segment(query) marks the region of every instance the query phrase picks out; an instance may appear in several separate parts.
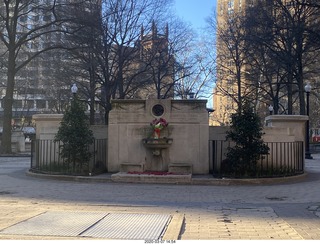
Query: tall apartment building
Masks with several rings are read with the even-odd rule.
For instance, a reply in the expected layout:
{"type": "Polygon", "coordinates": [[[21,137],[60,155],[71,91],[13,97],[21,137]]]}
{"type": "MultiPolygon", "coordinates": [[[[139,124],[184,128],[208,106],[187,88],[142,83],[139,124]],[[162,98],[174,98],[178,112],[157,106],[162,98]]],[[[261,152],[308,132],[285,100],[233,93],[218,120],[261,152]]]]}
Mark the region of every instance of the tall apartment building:
{"type": "MultiPolygon", "coordinates": [[[[217,5],[217,19],[218,23],[217,34],[217,66],[218,70],[217,77],[217,82],[214,92],[213,102],[215,111],[210,124],[217,125],[225,125],[229,123],[231,114],[235,112],[238,107],[237,98],[240,96],[256,96],[251,98],[255,103],[255,110],[263,116],[269,114],[268,105],[276,105],[279,113],[286,113],[299,114],[304,103],[299,104],[300,98],[303,102],[303,97],[299,96],[303,90],[301,83],[314,82],[317,78],[317,69],[314,65],[318,59],[318,52],[312,49],[304,50],[304,52],[300,57],[296,56],[299,51],[299,40],[307,43],[309,48],[312,44],[312,40],[309,35],[295,36],[300,33],[298,27],[305,28],[303,33],[312,33],[307,30],[317,32],[317,26],[319,15],[319,10],[310,8],[298,6],[296,0],[283,0],[274,5],[275,1],[249,0],[218,0],[217,5]],[[278,54],[283,55],[273,59],[271,54],[266,63],[259,63],[265,66],[260,70],[251,66],[250,60],[248,60],[247,55],[240,52],[239,56],[237,56],[235,49],[244,47],[244,53],[248,50],[248,41],[236,38],[238,33],[240,37],[241,31],[250,35],[249,29],[237,28],[237,18],[246,19],[251,8],[257,6],[262,8],[267,6],[266,10],[279,25],[277,29],[271,29],[266,26],[263,30],[270,36],[269,41],[275,43],[273,51],[278,54]],[[298,58],[301,58],[303,65],[303,71],[296,76],[289,76],[290,72],[287,67],[290,62],[295,72],[299,72],[299,67],[298,58]],[[303,76],[303,80],[298,80],[299,75],[303,76]],[[291,48],[291,53],[289,53],[287,46],[291,48]],[[309,59],[309,63],[304,61],[309,59]]],[[[259,17],[259,9],[255,8],[255,16],[259,17]]],[[[259,55],[261,60],[263,54],[256,50],[259,55]]]]}
{"type": "Polygon", "coordinates": [[[235,112],[237,108],[237,104],[234,98],[238,95],[237,82],[236,83],[237,76],[237,67],[234,66],[234,57],[231,57],[229,48],[226,43],[229,40],[224,40],[220,32],[230,28],[229,21],[233,16],[238,15],[245,14],[245,10],[247,6],[253,4],[254,0],[218,0],[217,5],[217,24],[218,22],[217,30],[217,63],[218,69],[216,86],[214,89],[213,102],[214,112],[211,117],[210,124],[215,125],[226,125],[229,123],[231,114],[235,112]]]}
{"type": "MultiPolygon", "coordinates": [[[[12,107],[13,117],[13,124],[15,119],[28,118],[27,123],[30,123],[31,116],[35,113],[49,112],[56,111],[57,99],[53,95],[54,91],[61,94],[65,87],[61,87],[57,89],[53,82],[56,78],[57,69],[56,71],[55,64],[63,62],[65,52],[56,49],[51,51],[45,52],[33,59],[16,73],[15,78],[14,102],[12,107]]],[[[16,60],[16,68],[25,62],[29,57],[34,55],[50,46],[62,44],[65,40],[62,34],[54,30],[54,26],[50,25],[54,18],[52,11],[48,8],[52,5],[53,1],[49,0],[36,0],[34,1],[20,3],[17,24],[16,42],[20,42],[24,41],[21,37],[30,31],[40,27],[39,32],[35,31],[26,38],[32,38],[41,32],[48,32],[39,38],[32,39],[25,44],[20,46],[16,60]],[[42,26],[49,25],[44,29],[42,26]]],[[[4,43],[0,41],[0,62],[1,66],[0,73],[0,122],[3,115],[3,99],[6,93],[7,73],[8,48],[4,43]]],[[[7,32],[5,25],[6,17],[8,13],[5,7],[5,3],[1,2],[0,9],[2,15],[0,19],[0,31],[6,36],[7,32]]],[[[55,3],[63,3],[70,0],[59,0],[55,3]]],[[[8,7],[12,7],[11,12],[15,6],[15,1],[8,7]]]]}
{"type": "MultiPolygon", "coordinates": [[[[70,98],[70,86],[64,84],[71,84],[72,81],[66,81],[60,69],[66,62],[73,62],[77,63],[77,59],[70,59],[66,51],[59,49],[56,49],[43,53],[33,60],[16,74],[15,78],[16,80],[14,96],[13,113],[13,123],[18,123],[24,117],[27,124],[31,122],[31,116],[36,113],[60,113],[63,111],[62,107],[66,105],[70,98]]],[[[145,33],[142,27],[140,38],[134,46],[124,47],[126,50],[131,48],[132,58],[129,63],[129,67],[124,68],[129,72],[124,72],[124,76],[130,76],[130,72],[135,73],[136,84],[144,80],[147,84],[136,89],[134,81],[129,89],[133,92],[127,94],[126,98],[144,98],[153,97],[157,93],[154,88],[156,82],[161,83],[162,86],[167,84],[170,89],[163,89],[166,93],[166,97],[173,97],[173,87],[169,87],[173,82],[173,66],[174,62],[173,55],[169,55],[168,32],[168,26],[163,33],[158,32],[156,25],[154,23],[150,33],[145,33]],[[163,66],[159,69],[158,65],[163,66]],[[148,70],[144,69],[148,66],[148,70]]],[[[52,3],[52,0],[33,0],[29,7],[27,7],[21,12],[21,16],[18,20],[18,32],[23,33],[31,29],[50,23],[54,17],[50,11],[46,12],[41,8],[33,8],[38,4],[52,3]]],[[[22,47],[17,62],[18,64],[22,62],[26,56],[34,54],[46,47],[52,45],[64,44],[66,41],[64,34],[54,31],[50,32],[22,47]]],[[[0,65],[0,127],[3,114],[3,100],[6,90],[7,69],[0,65]]],[[[90,6],[85,6],[77,11],[83,11],[84,14],[94,8],[101,13],[101,8],[95,7],[102,4],[100,0],[93,0],[88,3],[97,5],[94,7],[90,6]]],[[[6,48],[0,40],[0,63],[5,64],[7,51],[6,48]]],[[[4,21],[0,19],[0,31],[5,31],[4,21]]],[[[57,3],[71,2],[77,0],[56,0],[57,3]]],[[[79,75],[75,80],[79,81],[84,78],[79,75]]],[[[3,6],[0,2],[0,11],[4,12],[3,6]]],[[[100,106],[95,106],[97,114],[100,106]]],[[[100,94],[99,87],[97,93],[100,94]]]]}

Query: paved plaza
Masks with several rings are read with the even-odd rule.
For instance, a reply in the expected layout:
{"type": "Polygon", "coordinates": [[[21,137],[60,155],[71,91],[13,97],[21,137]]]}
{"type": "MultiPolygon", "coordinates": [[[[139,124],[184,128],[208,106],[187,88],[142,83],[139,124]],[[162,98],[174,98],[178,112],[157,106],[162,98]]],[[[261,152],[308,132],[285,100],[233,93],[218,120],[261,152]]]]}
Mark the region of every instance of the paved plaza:
{"type": "Polygon", "coordinates": [[[293,180],[272,183],[268,182],[259,184],[242,184],[238,181],[234,184],[226,185],[209,183],[215,179],[204,179],[204,184],[160,184],[116,183],[98,180],[94,177],[89,177],[86,181],[32,177],[26,173],[30,164],[30,157],[0,157],[0,239],[5,240],[17,239],[24,240],[36,239],[47,240],[54,239],[75,240],[110,239],[151,239],[174,240],[238,240],[242,239],[259,240],[320,240],[320,155],[313,155],[314,160],[306,160],[306,175],[293,180]]]}

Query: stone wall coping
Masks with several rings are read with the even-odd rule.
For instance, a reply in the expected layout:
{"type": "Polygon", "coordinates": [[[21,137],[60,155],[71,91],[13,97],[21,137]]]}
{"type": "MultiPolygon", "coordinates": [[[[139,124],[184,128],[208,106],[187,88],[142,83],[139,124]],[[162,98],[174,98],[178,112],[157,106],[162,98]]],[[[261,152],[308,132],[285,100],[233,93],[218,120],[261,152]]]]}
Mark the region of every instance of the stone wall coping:
{"type": "MultiPolygon", "coordinates": [[[[158,101],[171,100],[172,103],[207,103],[207,100],[203,99],[181,99],[177,100],[171,99],[150,99],[150,101],[158,101]]],[[[128,104],[137,103],[143,103],[143,104],[147,102],[149,100],[131,99],[114,99],[110,101],[112,102],[110,103],[130,103],[128,104]]]]}
{"type": "Polygon", "coordinates": [[[270,115],[265,118],[266,121],[272,121],[276,122],[281,121],[291,122],[298,121],[307,121],[309,117],[306,115],[270,115]]]}
{"type": "Polygon", "coordinates": [[[61,120],[63,118],[63,114],[35,114],[31,117],[35,120],[38,121],[44,121],[61,120]]]}
{"type": "Polygon", "coordinates": [[[180,100],[172,100],[172,103],[193,103],[191,104],[198,103],[207,103],[207,100],[199,99],[182,99],[180,100]]]}
{"type": "Polygon", "coordinates": [[[128,104],[137,103],[145,103],[146,101],[147,100],[133,99],[112,99],[111,101],[112,105],[114,103],[130,103],[128,104]]]}

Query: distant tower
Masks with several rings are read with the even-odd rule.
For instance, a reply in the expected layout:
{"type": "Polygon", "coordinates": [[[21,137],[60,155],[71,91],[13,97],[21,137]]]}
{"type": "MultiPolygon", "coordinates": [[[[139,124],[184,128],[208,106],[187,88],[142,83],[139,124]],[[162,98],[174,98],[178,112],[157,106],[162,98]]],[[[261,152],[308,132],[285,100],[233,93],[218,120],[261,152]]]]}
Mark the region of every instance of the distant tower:
{"type": "Polygon", "coordinates": [[[134,94],[135,98],[143,99],[150,98],[169,98],[173,98],[174,93],[173,92],[174,72],[174,56],[170,54],[169,49],[169,30],[168,23],[165,27],[163,33],[160,34],[154,21],[153,20],[151,28],[149,33],[145,33],[144,27],[141,27],[140,39],[138,43],[137,48],[139,48],[139,68],[142,70],[146,68],[148,70],[138,78],[141,80],[139,81],[144,80],[146,85],[134,94]]]}
{"type": "Polygon", "coordinates": [[[152,32],[148,34],[144,34],[144,29],[143,25],[141,28],[140,39],[140,57],[143,58],[149,57],[151,55],[155,55],[157,52],[162,55],[168,55],[168,43],[169,43],[168,39],[169,35],[169,32],[168,23],[165,28],[164,34],[159,34],[155,23],[153,20],[151,31],[152,32]]]}

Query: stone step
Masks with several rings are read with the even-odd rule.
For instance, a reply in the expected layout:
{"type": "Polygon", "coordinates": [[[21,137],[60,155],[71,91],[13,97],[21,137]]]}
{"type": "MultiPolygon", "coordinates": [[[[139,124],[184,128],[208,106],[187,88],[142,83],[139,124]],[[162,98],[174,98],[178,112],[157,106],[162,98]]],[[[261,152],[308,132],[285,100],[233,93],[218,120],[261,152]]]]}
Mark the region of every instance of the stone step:
{"type": "Polygon", "coordinates": [[[172,163],[168,165],[168,171],[174,173],[183,173],[192,174],[192,164],[182,163],[172,163]]]}
{"type": "Polygon", "coordinates": [[[192,178],[192,174],[178,174],[158,175],[138,174],[132,174],[121,172],[110,175],[113,182],[120,182],[141,183],[157,183],[162,184],[166,183],[170,184],[189,183],[191,183],[192,178]]]}
{"type": "Polygon", "coordinates": [[[120,164],[120,172],[143,172],[144,170],[144,163],[124,163],[120,164]]]}

